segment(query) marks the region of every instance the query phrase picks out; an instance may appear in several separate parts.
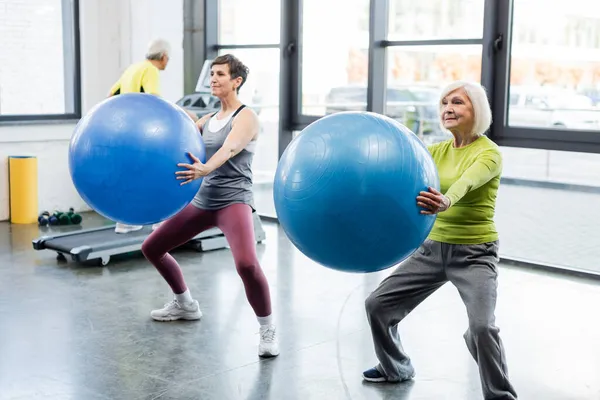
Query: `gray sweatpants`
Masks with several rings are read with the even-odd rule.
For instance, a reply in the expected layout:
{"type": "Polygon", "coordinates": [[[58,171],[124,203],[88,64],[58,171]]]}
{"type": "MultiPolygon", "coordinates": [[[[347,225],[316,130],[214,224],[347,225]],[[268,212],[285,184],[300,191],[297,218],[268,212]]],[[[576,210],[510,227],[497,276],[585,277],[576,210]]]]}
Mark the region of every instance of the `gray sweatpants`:
{"type": "Polygon", "coordinates": [[[390,381],[400,381],[413,377],[414,371],[410,359],[402,347],[397,328],[397,324],[425,299],[449,280],[458,290],[467,310],[469,325],[464,337],[468,349],[478,365],[484,398],[488,400],[492,399],[513,400],[517,398],[515,390],[509,381],[504,349],[499,334],[499,330],[495,325],[495,312],[497,289],[498,241],[474,245],[458,245],[436,242],[428,239],[412,256],[398,267],[392,274],[382,281],[378,288],[368,297],[365,303],[368,320],[371,327],[375,350],[380,363],[377,367],[390,381]]]}

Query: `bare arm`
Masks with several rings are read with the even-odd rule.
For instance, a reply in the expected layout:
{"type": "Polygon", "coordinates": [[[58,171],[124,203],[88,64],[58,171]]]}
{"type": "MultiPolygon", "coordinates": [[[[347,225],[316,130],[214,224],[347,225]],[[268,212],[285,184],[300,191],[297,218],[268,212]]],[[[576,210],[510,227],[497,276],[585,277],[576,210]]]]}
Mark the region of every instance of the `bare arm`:
{"type": "Polygon", "coordinates": [[[244,108],[234,120],[232,125],[232,129],[221,148],[206,162],[206,166],[211,172],[218,168],[231,158],[235,156],[246,147],[251,140],[256,137],[259,131],[259,123],[258,118],[252,109],[244,108]]]}

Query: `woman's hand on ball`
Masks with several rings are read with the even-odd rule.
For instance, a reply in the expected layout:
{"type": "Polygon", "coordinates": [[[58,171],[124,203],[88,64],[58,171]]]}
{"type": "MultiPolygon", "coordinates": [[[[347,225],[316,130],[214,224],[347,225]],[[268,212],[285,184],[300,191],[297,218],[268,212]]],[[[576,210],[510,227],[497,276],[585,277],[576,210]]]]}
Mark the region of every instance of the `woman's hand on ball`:
{"type": "Polygon", "coordinates": [[[420,213],[429,215],[438,213],[442,212],[446,210],[450,207],[450,199],[438,191],[434,188],[430,187],[428,191],[421,191],[417,197],[417,205],[424,208],[420,213]]]}
{"type": "Polygon", "coordinates": [[[185,180],[180,184],[183,185],[190,183],[194,180],[198,179],[207,175],[212,171],[194,155],[190,153],[188,153],[190,157],[194,162],[194,164],[180,163],[177,166],[188,169],[185,171],[177,171],[176,174],[178,180],[185,180]]]}

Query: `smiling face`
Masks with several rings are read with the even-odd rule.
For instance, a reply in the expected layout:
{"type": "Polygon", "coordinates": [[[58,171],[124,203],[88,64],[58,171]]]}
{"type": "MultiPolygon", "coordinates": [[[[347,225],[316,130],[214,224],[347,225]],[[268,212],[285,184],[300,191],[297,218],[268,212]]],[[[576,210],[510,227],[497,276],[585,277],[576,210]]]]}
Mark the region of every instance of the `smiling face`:
{"type": "Polygon", "coordinates": [[[467,94],[462,87],[451,92],[441,100],[441,118],[444,128],[454,133],[469,134],[473,132],[474,122],[474,111],[473,106],[467,94]]]}
{"type": "Polygon", "coordinates": [[[211,92],[215,97],[223,98],[227,96],[232,92],[236,92],[238,87],[242,84],[243,79],[240,77],[232,78],[229,70],[229,66],[226,62],[225,64],[216,64],[211,67],[211,77],[210,82],[211,88],[211,92]]]}

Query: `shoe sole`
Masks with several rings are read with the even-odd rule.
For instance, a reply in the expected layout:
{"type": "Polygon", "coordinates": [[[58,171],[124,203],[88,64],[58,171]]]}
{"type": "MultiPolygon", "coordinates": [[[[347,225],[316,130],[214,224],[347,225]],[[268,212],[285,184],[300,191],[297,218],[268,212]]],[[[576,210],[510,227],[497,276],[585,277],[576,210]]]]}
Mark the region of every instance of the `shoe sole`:
{"type": "Polygon", "coordinates": [[[387,382],[387,379],[385,377],[377,378],[370,378],[363,375],[362,374],[362,378],[366,381],[370,382],[377,383],[387,382]]]}
{"type": "Polygon", "coordinates": [[[275,353],[266,353],[260,354],[259,352],[259,357],[264,358],[270,358],[277,357],[279,354],[279,352],[275,353]]]}
{"type": "Polygon", "coordinates": [[[383,383],[385,382],[394,384],[395,383],[400,383],[408,381],[414,379],[414,375],[412,375],[404,379],[400,380],[388,380],[388,379],[384,377],[378,378],[371,378],[367,377],[364,375],[362,375],[362,378],[366,381],[374,383],[383,383]]]}
{"type": "Polygon", "coordinates": [[[151,315],[151,318],[156,321],[163,322],[167,322],[179,320],[187,320],[191,321],[194,320],[198,320],[202,318],[202,313],[192,315],[184,316],[176,316],[160,317],[156,317],[151,315]]]}

